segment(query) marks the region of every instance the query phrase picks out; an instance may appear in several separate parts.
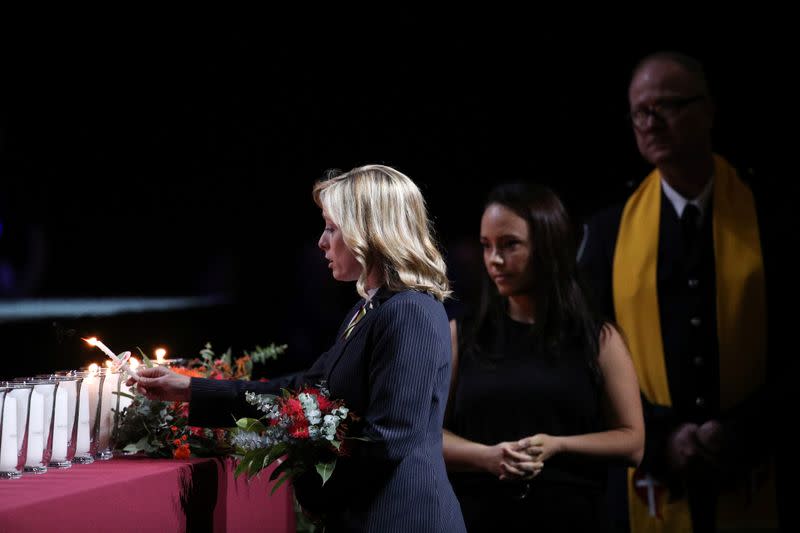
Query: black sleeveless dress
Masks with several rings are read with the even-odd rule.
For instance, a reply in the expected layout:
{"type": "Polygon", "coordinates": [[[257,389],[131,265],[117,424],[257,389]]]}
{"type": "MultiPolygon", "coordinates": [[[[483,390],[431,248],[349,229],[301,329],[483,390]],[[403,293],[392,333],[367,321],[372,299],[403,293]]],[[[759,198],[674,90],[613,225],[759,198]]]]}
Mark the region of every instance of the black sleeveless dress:
{"type": "MultiPolygon", "coordinates": [[[[505,317],[493,338],[480,344],[486,347],[480,351],[461,354],[452,409],[446,425],[449,430],[466,439],[489,445],[543,433],[560,436],[595,432],[604,430],[599,387],[586,358],[567,350],[555,359],[538,348],[536,329],[505,317]]],[[[449,476],[460,502],[468,532],[533,531],[604,531],[607,527],[604,505],[607,464],[598,459],[559,453],[547,461],[541,473],[531,481],[500,481],[489,473],[450,472],[449,476]]]]}

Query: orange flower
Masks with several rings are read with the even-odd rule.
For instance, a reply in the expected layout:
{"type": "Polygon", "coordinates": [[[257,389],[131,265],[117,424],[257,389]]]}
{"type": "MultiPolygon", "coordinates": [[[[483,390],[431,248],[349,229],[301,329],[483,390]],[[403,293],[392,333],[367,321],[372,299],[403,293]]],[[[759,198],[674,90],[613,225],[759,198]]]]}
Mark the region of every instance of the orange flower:
{"type": "Polygon", "coordinates": [[[175,439],[173,442],[173,443],[176,447],[181,446],[182,441],[179,439],[175,439]]]}
{"type": "Polygon", "coordinates": [[[170,428],[173,433],[178,431],[178,427],[174,425],[173,424],[170,428]]]}
{"type": "Polygon", "coordinates": [[[190,449],[188,444],[183,444],[178,447],[173,453],[173,457],[176,459],[188,459],[191,455],[190,449]]]}
{"type": "Polygon", "coordinates": [[[188,438],[186,434],[182,435],[181,440],[185,442],[188,438]]]}
{"type": "Polygon", "coordinates": [[[200,378],[205,377],[204,374],[197,370],[180,367],[172,367],[169,369],[176,373],[191,377],[196,377],[200,378]]]}

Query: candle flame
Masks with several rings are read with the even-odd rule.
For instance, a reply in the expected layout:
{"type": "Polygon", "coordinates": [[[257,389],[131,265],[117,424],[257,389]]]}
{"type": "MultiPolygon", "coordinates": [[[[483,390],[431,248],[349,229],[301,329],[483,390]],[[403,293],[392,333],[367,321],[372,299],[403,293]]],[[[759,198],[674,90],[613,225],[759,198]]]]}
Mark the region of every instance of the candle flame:
{"type": "Polygon", "coordinates": [[[99,340],[95,337],[90,337],[92,338],[82,338],[82,340],[86,341],[89,345],[94,346],[96,346],[98,341],[99,340]]]}
{"type": "Polygon", "coordinates": [[[131,357],[128,362],[130,369],[134,370],[138,368],[140,366],[140,362],[134,357],[131,357]]]}
{"type": "Polygon", "coordinates": [[[156,359],[159,364],[163,364],[166,354],[166,349],[162,348],[157,348],[155,352],[156,359]]]}
{"type": "Polygon", "coordinates": [[[113,362],[110,360],[106,360],[105,363],[106,367],[110,369],[111,367],[112,369],[113,362]]]}
{"type": "Polygon", "coordinates": [[[93,374],[97,374],[99,367],[96,363],[91,363],[88,368],[89,373],[93,374]]]}

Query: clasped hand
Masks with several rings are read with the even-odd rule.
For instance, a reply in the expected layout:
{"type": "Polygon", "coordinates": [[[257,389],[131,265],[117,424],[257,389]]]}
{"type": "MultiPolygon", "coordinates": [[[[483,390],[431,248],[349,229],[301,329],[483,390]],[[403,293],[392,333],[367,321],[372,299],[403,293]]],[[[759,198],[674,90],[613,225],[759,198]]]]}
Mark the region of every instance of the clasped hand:
{"type": "Polygon", "coordinates": [[[556,440],[551,436],[544,434],[538,434],[531,437],[526,437],[518,441],[502,442],[490,447],[489,471],[501,480],[531,479],[541,473],[544,466],[544,462],[558,452],[556,440]]]}

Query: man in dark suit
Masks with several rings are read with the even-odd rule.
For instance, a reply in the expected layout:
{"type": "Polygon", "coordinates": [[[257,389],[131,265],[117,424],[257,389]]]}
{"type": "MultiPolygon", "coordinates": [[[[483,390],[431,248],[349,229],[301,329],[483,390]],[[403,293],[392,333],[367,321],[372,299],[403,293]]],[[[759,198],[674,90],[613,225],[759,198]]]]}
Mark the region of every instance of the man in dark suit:
{"type": "Polygon", "coordinates": [[[667,530],[715,531],[717,527],[770,527],[775,521],[769,420],[774,413],[767,386],[767,335],[762,213],[757,211],[753,193],[727,161],[712,152],[711,131],[714,111],[703,69],[696,60],[677,53],[658,53],[644,58],[634,70],[629,89],[631,120],[640,154],[655,168],[624,205],[602,212],[587,225],[581,262],[602,308],[620,324],[629,342],[643,397],[646,427],[645,457],[640,467],[623,474],[617,481],[627,490],[625,517],[632,531],[667,530]]]}
{"type": "Polygon", "coordinates": [[[324,213],[325,229],[319,242],[336,280],[357,282],[358,291],[363,297],[341,324],[335,344],[303,375],[262,383],[189,379],[161,368],[140,370],[138,386],[149,397],[190,401],[190,425],[231,426],[232,416],[260,416],[253,406],[245,401],[245,391],[277,394],[281,389],[325,383],[332,398],[343,400],[348,408],[361,418],[359,436],[367,440],[355,443],[350,456],[339,458],[333,476],[323,487],[316,473],[301,477],[295,487],[299,501],[312,512],[324,518],[327,531],[424,532],[461,532],[465,530],[460,508],[448,480],[442,454],[442,423],[447,400],[451,365],[450,330],[442,302],[450,293],[443,260],[433,242],[422,194],[409,178],[388,166],[370,165],[318,182],[313,195],[324,213]]]}

